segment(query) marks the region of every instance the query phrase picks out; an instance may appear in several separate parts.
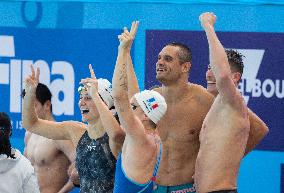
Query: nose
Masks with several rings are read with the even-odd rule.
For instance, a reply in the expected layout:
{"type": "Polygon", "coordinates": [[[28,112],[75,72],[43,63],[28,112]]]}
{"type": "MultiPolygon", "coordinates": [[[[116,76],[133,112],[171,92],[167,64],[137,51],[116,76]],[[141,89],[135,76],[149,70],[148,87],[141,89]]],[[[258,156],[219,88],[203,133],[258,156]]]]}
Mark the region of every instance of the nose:
{"type": "Polygon", "coordinates": [[[164,63],[163,63],[162,59],[158,59],[158,61],[156,63],[156,67],[161,67],[159,66],[163,67],[164,63]]]}
{"type": "Polygon", "coordinates": [[[85,105],[85,102],[83,98],[81,98],[78,103],[78,105],[79,107],[85,105]]]}
{"type": "Polygon", "coordinates": [[[211,69],[208,69],[206,73],[206,79],[207,79],[211,77],[212,77],[213,74],[211,69]]]}

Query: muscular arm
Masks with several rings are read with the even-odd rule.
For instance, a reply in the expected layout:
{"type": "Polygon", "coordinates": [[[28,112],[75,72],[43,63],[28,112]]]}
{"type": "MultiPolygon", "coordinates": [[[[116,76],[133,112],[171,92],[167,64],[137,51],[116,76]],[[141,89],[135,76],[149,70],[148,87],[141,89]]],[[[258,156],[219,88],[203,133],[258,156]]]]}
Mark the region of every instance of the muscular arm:
{"type": "Polygon", "coordinates": [[[57,122],[46,120],[39,119],[35,111],[35,103],[36,97],[35,92],[36,88],[35,84],[33,87],[28,85],[28,89],[26,89],[26,94],[23,100],[22,115],[22,123],[24,128],[28,131],[42,136],[47,138],[59,140],[59,139],[66,140],[64,139],[72,140],[74,143],[74,140],[79,132],[82,133],[86,126],[84,124],[77,122],[70,121],[62,122],[57,122]]]}
{"type": "MultiPolygon", "coordinates": [[[[118,54],[112,82],[113,82],[113,93],[115,106],[119,116],[122,125],[125,130],[126,134],[130,136],[139,140],[141,135],[144,135],[144,131],[142,123],[135,117],[131,109],[128,96],[128,83],[127,64],[128,56],[133,39],[133,36],[125,29],[120,38],[120,44],[118,50],[118,54]]],[[[132,25],[131,31],[135,26],[132,25]]]]}
{"type": "Polygon", "coordinates": [[[135,94],[139,92],[139,87],[136,75],[134,70],[133,63],[131,58],[130,51],[129,51],[127,55],[127,74],[128,82],[132,84],[130,84],[128,85],[129,89],[128,87],[128,95],[129,99],[135,94]]]}
{"type": "Polygon", "coordinates": [[[269,130],[266,124],[253,112],[249,109],[248,108],[248,112],[250,123],[250,131],[248,140],[245,152],[245,156],[247,154],[254,149],[257,144],[263,139],[268,132],[269,130]]]}
{"type": "MultiPolygon", "coordinates": [[[[23,100],[22,115],[22,123],[24,128],[30,132],[38,134],[48,138],[55,139],[70,139],[68,133],[61,123],[58,123],[51,121],[39,119],[36,113],[35,108],[36,92],[35,94],[36,89],[36,85],[34,88],[30,89],[24,89],[27,91],[23,100]]],[[[32,87],[30,86],[26,86],[30,88],[32,87]]]]}
{"type": "Polygon", "coordinates": [[[210,64],[211,67],[216,79],[216,84],[219,94],[222,98],[224,100],[228,103],[230,104],[234,104],[239,103],[239,100],[236,100],[237,93],[237,89],[236,89],[232,79],[231,78],[231,72],[226,53],[224,48],[220,42],[216,34],[214,29],[214,25],[216,18],[216,16],[214,16],[209,13],[206,13],[201,15],[200,20],[203,27],[206,33],[207,38],[209,46],[210,64]]]}

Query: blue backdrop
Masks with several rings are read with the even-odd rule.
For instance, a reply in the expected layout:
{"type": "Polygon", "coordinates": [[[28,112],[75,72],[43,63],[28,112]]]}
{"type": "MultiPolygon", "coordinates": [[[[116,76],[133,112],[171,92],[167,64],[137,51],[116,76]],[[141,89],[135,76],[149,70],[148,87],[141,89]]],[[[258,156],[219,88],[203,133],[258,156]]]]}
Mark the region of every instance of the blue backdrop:
{"type": "Polygon", "coordinates": [[[233,1],[229,4],[224,4],[225,1],[201,1],[201,4],[184,1],[144,1],[120,2],[98,1],[87,2],[82,0],[77,2],[55,1],[30,2],[14,1],[5,1],[0,3],[0,111],[8,112],[13,120],[13,145],[23,151],[23,139],[24,131],[21,126],[21,100],[19,96],[22,88],[22,80],[29,71],[29,65],[34,64],[40,67],[42,73],[41,80],[50,86],[53,94],[54,112],[56,120],[81,120],[77,104],[78,100],[77,87],[80,79],[88,76],[88,64],[92,62],[98,77],[103,77],[111,79],[117,52],[117,36],[124,25],[130,26],[131,20],[140,20],[140,25],[133,51],[134,64],[141,88],[148,87],[156,84],[153,69],[159,51],[164,44],[170,41],[181,41],[188,44],[192,48],[193,56],[193,67],[190,76],[190,81],[205,85],[205,73],[208,62],[208,48],[205,37],[198,20],[200,13],[207,11],[213,11],[218,17],[216,27],[219,37],[226,48],[236,48],[246,56],[244,76],[239,88],[243,93],[250,108],[260,116],[269,126],[270,132],[257,149],[244,158],[242,162],[238,183],[240,193],[284,193],[283,171],[284,159],[284,135],[282,131],[284,124],[284,81],[282,64],[284,63],[284,10],[283,1],[233,1]]]}

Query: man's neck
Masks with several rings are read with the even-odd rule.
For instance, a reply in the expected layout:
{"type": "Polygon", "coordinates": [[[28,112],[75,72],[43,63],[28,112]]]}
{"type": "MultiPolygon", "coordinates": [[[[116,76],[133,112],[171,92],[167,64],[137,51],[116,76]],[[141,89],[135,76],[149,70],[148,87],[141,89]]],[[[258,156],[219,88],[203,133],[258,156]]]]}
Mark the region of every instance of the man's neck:
{"type": "Polygon", "coordinates": [[[186,82],[181,82],[183,83],[179,83],[168,85],[162,85],[162,94],[165,98],[167,102],[172,102],[179,101],[184,95],[188,93],[187,91],[190,89],[191,85],[190,83],[186,82]]]}

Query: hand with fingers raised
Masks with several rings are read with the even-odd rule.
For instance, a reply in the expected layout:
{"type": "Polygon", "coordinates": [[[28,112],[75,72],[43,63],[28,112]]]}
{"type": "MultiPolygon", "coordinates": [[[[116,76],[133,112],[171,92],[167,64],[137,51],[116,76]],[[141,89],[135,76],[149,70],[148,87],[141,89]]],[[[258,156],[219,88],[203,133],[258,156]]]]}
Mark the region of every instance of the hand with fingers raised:
{"type": "Polygon", "coordinates": [[[133,21],[131,26],[130,33],[127,28],[128,27],[125,27],[123,28],[123,32],[118,37],[118,38],[120,42],[119,49],[129,49],[130,51],[133,41],[135,38],[139,23],[138,21],[133,21]]]}
{"type": "Polygon", "coordinates": [[[89,68],[91,76],[91,78],[89,78],[81,79],[81,80],[80,84],[83,84],[87,90],[87,91],[90,96],[95,96],[93,95],[98,94],[98,80],[97,80],[93,69],[91,64],[89,64],[89,68]]]}
{"type": "Polygon", "coordinates": [[[24,85],[26,94],[27,93],[35,93],[37,86],[39,82],[39,78],[40,72],[39,68],[36,69],[36,72],[33,66],[31,64],[31,74],[29,75],[28,76],[25,80],[25,84],[24,85]]]}

